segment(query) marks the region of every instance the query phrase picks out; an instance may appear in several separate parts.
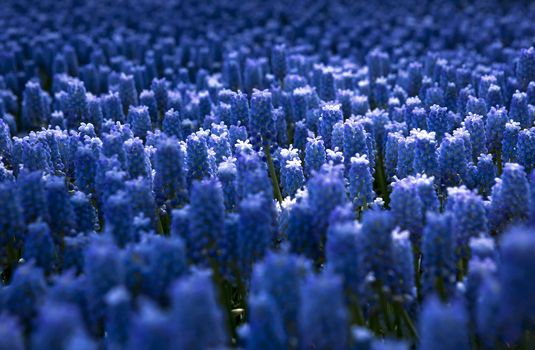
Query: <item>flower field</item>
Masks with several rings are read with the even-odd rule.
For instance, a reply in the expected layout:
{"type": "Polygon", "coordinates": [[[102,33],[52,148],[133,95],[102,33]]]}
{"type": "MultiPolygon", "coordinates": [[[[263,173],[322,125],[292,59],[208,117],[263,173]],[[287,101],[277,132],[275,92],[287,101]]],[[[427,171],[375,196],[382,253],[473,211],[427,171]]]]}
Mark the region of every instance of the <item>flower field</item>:
{"type": "Polygon", "coordinates": [[[0,350],[185,350],[224,349],[263,350],[535,350],[535,22],[535,5],[528,1],[410,0],[399,1],[257,0],[63,0],[4,0],[0,6],[0,350]]]}

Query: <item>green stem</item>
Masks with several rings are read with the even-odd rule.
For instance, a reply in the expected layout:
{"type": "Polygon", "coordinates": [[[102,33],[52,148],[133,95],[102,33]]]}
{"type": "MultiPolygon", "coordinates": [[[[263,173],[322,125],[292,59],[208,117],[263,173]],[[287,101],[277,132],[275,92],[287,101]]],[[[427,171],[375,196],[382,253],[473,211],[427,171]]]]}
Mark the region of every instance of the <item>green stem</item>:
{"type": "Polygon", "coordinates": [[[498,149],[496,153],[497,160],[496,158],[497,164],[497,171],[498,169],[497,175],[498,177],[501,176],[502,172],[503,166],[502,162],[501,149],[498,149]]]}
{"type": "Polygon", "coordinates": [[[403,306],[400,302],[396,302],[395,304],[396,312],[400,314],[403,320],[407,326],[412,338],[413,338],[417,340],[419,339],[417,331],[410,317],[403,306]]]}
{"type": "Polygon", "coordinates": [[[352,318],[354,323],[360,326],[364,326],[366,321],[365,320],[360,304],[357,298],[355,297],[356,298],[351,298],[350,305],[350,309],[352,318]]]}
{"type": "Polygon", "coordinates": [[[283,200],[282,196],[278,182],[278,180],[273,162],[269,145],[266,141],[264,144],[263,148],[266,158],[268,165],[269,172],[271,179],[275,196],[277,200],[278,200],[280,204],[283,200]]]}
{"type": "Polygon", "coordinates": [[[533,334],[528,330],[526,330],[521,340],[521,342],[519,348],[522,350],[527,350],[534,349],[535,347],[535,338],[533,334]]]}
{"type": "Polygon", "coordinates": [[[416,283],[417,296],[418,300],[421,300],[422,295],[421,297],[422,286],[421,281],[420,260],[420,255],[419,248],[415,245],[413,245],[413,262],[415,274],[415,285],[416,283]]]}
{"type": "Polygon", "coordinates": [[[376,165],[376,177],[379,190],[384,201],[386,206],[388,205],[389,201],[387,188],[386,177],[383,161],[383,157],[381,154],[377,154],[376,159],[377,164],[376,165]]]}
{"type": "Polygon", "coordinates": [[[457,277],[459,281],[462,281],[467,271],[468,267],[467,265],[468,265],[467,259],[463,257],[464,258],[460,258],[458,262],[458,270],[457,277]]]}
{"type": "Polygon", "coordinates": [[[388,332],[392,332],[393,330],[393,326],[391,322],[390,317],[388,310],[388,302],[384,292],[381,286],[378,286],[377,289],[380,301],[380,305],[384,318],[385,325],[388,332]]]}
{"type": "Polygon", "coordinates": [[[394,311],[395,323],[396,333],[396,337],[401,339],[403,336],[403,329],[401,319],[401,315],[397,311],[394,303],[394,311]]]}
{"type": "Polygon", "coordinates": [[[156,230],[158,234],[164,234],[164,232],[162,222],[160,216],[158,212],[156,212],[156,230]]]}
{"type": "Polygon", "coordinates": [[[447,296],[443,278],[438,277],[436,281],[436,288],[439,296],[442,301],[447,301],[447,296]]]}
{"type": "Polygon", "coordinates": [[[170,209],[167,209],[164,214],[159,215],[159,224],[160,222],[162,232],[170,232],[170,209]]]}
{"type": "Polygon", "coordinates": [[[377,311],[375,309],[370,315],[369,317],[368,326],[376,335],[380,335],[381,333],[378,317],[377,311]]]}

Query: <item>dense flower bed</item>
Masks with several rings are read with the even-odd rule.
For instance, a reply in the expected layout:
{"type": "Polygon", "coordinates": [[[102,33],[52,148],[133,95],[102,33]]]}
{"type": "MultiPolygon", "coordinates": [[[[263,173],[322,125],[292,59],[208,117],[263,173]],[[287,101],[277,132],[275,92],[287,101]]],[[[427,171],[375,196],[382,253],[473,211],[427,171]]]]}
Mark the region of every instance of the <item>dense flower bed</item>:
{"type": "Polygon", "coordinates": [[[153,1],[3,0],[0,17],[0,349],[270,349],[441,350],[535,348],[535,76],[535,6],[527,2],[413,1],[153,1]]]}

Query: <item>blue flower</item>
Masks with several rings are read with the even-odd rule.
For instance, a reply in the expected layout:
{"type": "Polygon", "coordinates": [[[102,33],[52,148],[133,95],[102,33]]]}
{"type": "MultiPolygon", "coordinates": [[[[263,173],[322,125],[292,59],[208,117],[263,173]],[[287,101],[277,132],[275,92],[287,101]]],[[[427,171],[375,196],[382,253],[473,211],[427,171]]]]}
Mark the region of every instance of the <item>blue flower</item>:
{"type": "Polygon", "coordinates": [[[155,98],[158,110],[159,116],[164,115],[168,108],[167,106],[168,100],[168,82],[164,79],[160,79],[154,78],[151,83],[151,89],[154,94],[154,98],[155,98]]]}
{"type": "Polygon", "coordinates": [[[312,137],[307,139],[305,154],[305,172],[309,178],[313,173],[315,171],[319,170],[325,162],[326,155],[325,148],[323,140],[319,137],[316,138],[312,137]]]}
{"type": "Polygon", "coordinates": [[[447,134],[445,138],[442,141],[439,148],[438,153],[439,179],[441,186],[446,187],[459,185],[467,171],[466,156],[466,150],[464,140],[458,136],[452,136],[447,134]]]}
{"type": "Polygon", "coordinates": [[[501,231],[508,225],[515,223],[524,221],[528,215],[528,209],[526,205],[529,200],[528,194],[529,192],[529,186],[525,172],[522,166],[515,163],[506,163],[503,168],[503,172],[500,178],[492,188],[490,208],[489,209],[489,220],[490,228],[494,231],[501,231]]]}
{"type": "Polygon", "coordinates": [[[319,72],[320,76],[319,87],[319,95],[323,101],[331,101],[335,100],[336,96],[335,80],[334,75],[334,67],[321,67],[319,72]]]}
{"type": "Polygon", "coordinates": [[[453,227],[457,229],[457,249],[459,249],[463,257],[468,257],[468,244],[471,238],[488,233],[487,212],[482,197],[462,186],[462,187],[448,188],[448,197],[445,205],[445,209],[452,213],[453,227]]]}
{"type": "Polygon", "coordinates": [[[489,150],[494,153],[501,151],[502,147],[502,141],[504,136],[505,126],[507,122],[507,112],[505,108],[496,109],[492,107],[488,113],[485,128],[486,134],[487,146],[489,150]]]}
{"type": "Polygon", "coordinates": [[[187,195],[186,184],[186,180],[183,161],[183,153],[177,140],[173,138],[163,138],[158,145],[155,156],[155,160],[154,167],[155,171],[154,180],[154,185],[157,201],[160,203],[170,200],[180,202],[184,200],[187,195]]]}
{"type": "Polygon", "coordinates": [[[17,186],[13,182],[5,181],[0,183],[0,243],[7,248],[8,242],[12,242],[23,238],[23,236],[25,229],[25,223],[24,212],[17,186]]]}
{"type": "Polygon", "coordinates": [[[131,227],[133,221],[132,204],[128,194],[122,191],[117,191],[106,199],[104,206],[105,232],[113,238],[116,243],[121,247],[136,239],[133,235],[131,227]]]}
{"type": "Polygon", "coordinates": [[[63,235],[70,235],[72,230],[75,228],[75,215],[71,203],[67,187],[65,183],[65,178],[61,177],[48,177],[45,185],[48,207],[50,228],[53,233],[55,240],[59,243],[63,235]]]}
{"type": "Polygon", "coordinates": [[[331,143],[333,128],[336,123],[343,120],[343,114],[341,109],[341,105],[337,103],[327,103],[320,107],[319,114],[320,114],[319,123],[319,133],[325,142],[327,148],[331,148],[331,143]]]}
{"type": "Polygon", "coordinates": [[[305,199],[298,202],[291,207],[286,230],[286,234],[290,243],[291,251],[304,255],[313,260],[316,260],[320,255],[320,237],[319,232],[314,231],[313,222],[314,213],[308,200],[305,199]]]}
{"type": "Polygon", "coordinates": [[[432,176],[436,176],[438,167],[435,134],[434,132],[428,132],[421,130],[412,130],[411,133],[415,140],[414,149],[414,161],[413,168],[416,173],[425,174],[432,176]]]}
{"type": "Polygon", "coordinates": [[[396,173],[397,178],[402,179],[414,173],[413,167],[415,154],[415,136],[409,136],[407,137],[400,137],[398,140],[397,150],[398,150],[397,158],[397,162],[396,173]]]}
{"type": "Polygon", "coordinates": [[[326,254],[326,269],[342,277],[345,293],[349,300],[360,294],[362,291],[365,275],[365,271],[363,270],[359,260],[360,248],[359,241],[361,237],[360,232],[360,226],[352,222],[332,224],[327,231],[326,254]]]}
{"type": "Polygon", "coordinates": [[[22,117],[21,122],[24,129],[36,128],[40,126],[48,119],[49,99],[42,90],[38,82],[32,81],[28,81],[26,84],[23,95],[22,108],[22,117]]]}
{"type": "Polygon", "coordinates": [[[449,131],[447,115],[447,109],[439,106],[434,105],[429,108],[429,115],[427,119],[427,126],[428,130],[435,132],[439,141],[441,141],[445,133],[449,131]]]}
{"type": "Polygon", "coordinates": [[[159,122],[158,108],[157,103],[154,92],[150,90],[143,90],[140,95],[139,100],[140,98],[140,105],[147,106],[150,117],[151,123],[155,124],[159,122]]]}
{"type": "Polygon", "coordinates": [[[411,239],[415,244],[419,244],[424,222],[425,214],[424,210],[426,210],[420,197],[419,187],[414,177],[409,177],[392,183],[392,192],[390,198],[391,213],[395,219],[397,224],[401,229],[410,231],[411,239]]]}
{"type": "Polygon", "coordinates": [[[349,317],[344,300],[342,280],[337,276],[325,271],[321,274],[317,276],[311,276],[302,283],[301,290],[301,305],[299,313],[299,325],[300,343],[303,348],[328,349],[340,350],[348,348],[349,338],[349,317]]]}
{"type": "Polygon", "coordinates": [[[348,176],[349,180],[349,191],[350,199],[357,208],[366,206],[373,201],[375,197],[375,193],[373,189],[373,178],[370,172],[369,162],[366,156],[362,156],[356,153],[356,156],[351,158],[351,165],[348,176]]]}
{"type": "Polygon", "coordinates": [[[80,313],[76,306],[66,303],[50,302],[44,304],[40,309],[39,314],[36,320],[36,327],[31,337],[31,347],[34,349],[45,350],[60,349],[67,348],[72,340],[76,337],[87,336],[80,313]]]}
{"type": "Polygon", "coordinates": [[[145,139],[147,135],[148,131],[151,131],[151,118],[149,114],[149,109],[145,106],[134,106],[130,105],[128,112],[128,120],[131,126],[133,132],[135,136],[142,138],[140,139],[145,139]]]}
{"type": "Polygon", "coordinates": [[[432,297],[425,302],[420,316],[419,327],[421,337],[419,343],[419,349],[424,350],[430,350],[453,349],[466,350],[470,349],[470,340],[468,330],[468,316],[465,308],[461,301],[454,300],[448,305],[442,304],[436,297],[432,297]]]}
{"type": "Polygon", "coordinates": [[[518,135],[518,139],[516,147],[516,157],[515,157],[519,164],[523,166],[526,172],[530,172],[535,166],[535,128],[531,128],[529,129],[525,129],[520,131],[518,135]]]}
{"type": "Polygon", "coordinates": [[[265,298],[271,299],[272,307],[276,309],[280,319],[282,330],[287,338],[283,340],[282,344],[295,342],[298,335],[298,316],[300,301],[300,297],[299,288],[301,283],[310,273],[311,267],[309,261],[284,251],[277,253],[269,252],[262,261],[258,262],[254,267],[251,283],[251,295],[265,295],[265,298]]]}
{"type": "Polygon", "coordinates": [[[112,243],[105,240],[95,240],[87,248],[84,252],[84,272],[87,280],[85,292],[88,310],[92,327],[96,327],[98,322],[105,316],[105,296],[112,288],[120,284],[123,279],[123,267],[120,257],[118,248],[112,243]]]}
{"type": "Polygon", "coordinates": [[[511,162],[516,160],[516,147],[519,133],[521,129],[519,123],[512,120],[505,124],[503,135],[502,144],[502,162],[504,163],[511,162]]]}
{"type": "Polygon", "coordinates": [[[422,282],[424,294],[428,295],[434,292],[438,292],[445,296],[451,296],[455,288],[457,263],[456,252],[456,237],[453,225],[453,215],[448,212],[442,214],[430,213],[427,214],[426,223],[423,233],[421,251],[423,256],[421,265],[422,273],[422,282]]]}
{"type": "Polygon", "coordinates": [[[131,304],[131,298],[127,290],[121,286],[117,286],[106,294],[106,317],[105,321],[106,337],[106,344],[111,347],[117,347],[124,346],[128,339],[128,334],[132,315],[131,304]]]}
{"type": "Polygon", "coordinates": [[[150,178],[151,174],[151,165],[144,146],[142,141],[138,138],[128,139],[128,140],[124,142],[124,149],[126,157],[126,169],[128,173],[130,179],[135,179],[139,177],[150,178]]]}
{"type": "Polygon", "coordinates": [[[516,67],[516,77],[521,85],[522,89],[526,89],[529,83],[535,80],[535,51],[532,46],[531,48],[521,50],[516,67]]]}
{"type": "Polygon", "coordinates": [[[12,316],[4,314],[0,316],[0,336],[3,340],[3,344],[0,345],[1,350],[24,350],[24,341],[21,327],[18,320],[12,316]]]}
{"type": "Polygon", "coordinates": [[[68,96],[68,108],[65,115],[67,121],[67,125],[69,129],[75,128],[82,122],[88,121],[88,107],[86,94],[86,90],[84,84],[78,80],[74,79],[69,81],[67,90],[68,96]]]}
{"type": "Polygon", "coordinates": [[[249,333],[246,339],[246,349],[273,349],[275,350],[287,348],[287,335],[283,326],[283,321],[278,306],[269,295],[265,293],[254,295],[249,296],[249,318],[248,329],[249,333]]]}
{"type": "Polygon", "coordinates": [[[392,248],[393,244],[392,232],[396,224],[393,217],[390,212],[386,211],[369,210],[364,212],[362,221],[361,236],[361,251],[360,260],[363,271],[367,274],[367,278],[387,286],[390,279],[393,266],[392,248]]]}
{"type": "Polygon", "coordinates": [[[271,213],[269,200],[261,193],[247,195],[239,204],[239,212],[240,218],[238,226],[237,251],[240,263],[240,269],[242,274],[242,278],[248,278],[252,269],[252,264],[262,258],[268,249],[272,246],[273,240],[273,219],[271,213]]]}
{"type": "Polygon", "coordinates": [[[12,277],[10,284],[2,290],[2,295],[3,309],[18,318],[25,326],[29,326],[31,321],[37,313],[38,306],[42,301],[46,291],[46,283],[42,269],[36,267],[31,263],[27,263],[19,266],[15,271],[12,277]]]}
{"type": "Polygon", "coordinates": [[[515,228],[506,233],[503,237],[500,248],[500,262],[498,274],[498,279],[502,288],[501,290],[499,319],[502,325],[501,333],[505,341],[513,343],[519,341],[524,331],[529,328],[533,320],[535,309],[535,298],[533,280],[526,276],[534,276],[535,270],[532,261],[532,252],[535,246],[535,239],[533,229],[523,228],[515,228]]]}
{"type": "Polygon", "coordinates": [[[275,136],[275,122],[272,113],[273,108],[272,103],[272,94],[267,90],[257,90],[253,92],[251,99],[251,109],[249,117],[249,124],[250,132],[264,138],[267,142],[275,136]]]}
{"type": "Polygon", "coordinates": [[[188,247],[188,255],[193,263],[209,266],[211,260],[215,258],[220,243],[224,238],[224,216],[225,210],[223,192],[221,185],[217,180],[205,180],[203,181],[195,181],[192,185],[190,196],[189,225],[189,229],[186,238],[186,243],[188,247]]]}
{"type": "Polygon", "coordinates": [[[120,99],[122,106],[123,112],[127,112],[130,106],[138,106],[138,95],[133,75],[127,75],[123,73],[119,77],[119,86],[118,91],[120,99]]]}
{"type": "Polygon", "coordinates": [[[48,222],[50,218],[48,210],[48,205],[42,172],[38,171],[32,172],[22,171],[17,180],[17,185],[22,206],[24,210],[24,216],[26,223],[30,223],[40,219],[48,222]]]}
{"type": "Polygon", "coordinates": [[[475,161],[482,154],[487,153],[486,144],[485,124],[482,116],[470,114],[464,119],[464,125],[466,129],[470,134],[470,142],[472,146],[472,160],[475,161]]]}
{"type": "Polygon", "coordinates": [[[105,118],[115,121],[124,122],[125,120],[125,116],[120,96],[118,92],[111,92],[103,97],[103,114],[105,118]]]}
{"type": "Polygon", "coordinates": [[[532,126],[533,122],[533,118],[528,108],[528,104],[527,97],[526,93],[521,93],[517,91],[512,96],[511,102],[509,110],[509,117],[520,124],[521,128],[528,128],[532,126]]]}
{"type": "Polygon", "coordinates": [[[392,255],[394,260],[392,280],[387,283],[397,300],[408,302],[412,302],[416,297],[416,291],[413,250],[408,231],[399,231],[395,230],[392,234],[392,255]]]}
{"type": "Polygon", "coordinates": [[[95,209],[92,205],[89,198],[85,193],[80,191],[76,191],[70,198],[72,208],[74,216],[76,232],[81,232],[86,233],[95,230],[97,217],[95,209]]]}
{"type": "Polygon", "coordinates": [[[287,70],[287,48],[283,45],[277,45],[272,48],[271,57],[271,64],[273,73],[277,79],[281,80],[285,77],[287,70]]]}
{"type": "Polygon", "coordinates": [[[205,136],[200,133],[188,135],[186,143],[186,150],[187,179],[190,186],[193,180],[201,180],[210,176],[211,175],[211,171],[208,158],[208,148],[205,136]]]}
{"type": "Polygon", "coordinates": [[[171,302],[172,305],[170,319],[172,329],[175,335],[180,333],[180,337],[174,337],[174,346],[181,349],[201,349],[223,347],[227,342],[227,335],[224,328],[224,315],[217,302],[216,294],[211,279],[211,272],[204,270],[193,271],[191,276],[184,277],[176,281],[172,286],[170,290],[171,302]]]}
{"type": "Polygon", "coordinates": [[[346,169],[349,170],[351,165],[351,158],[356,156],[357,154],[364,155],[368,156],[368,161],[372,160],[369,157],[370,150],[368,147],[366,137],[367,139],[366,133],[364,129],[364,125],[352,119],[349,119],[344,122],[343,139],[343,150],[345,162],[346,169]]]}
{"type": "Polygon", "coordinates": [[[298,189],[299,189],[304,185],[305,179],[302,168],[300,159],[295,159],[291,160],[287,160],[285,165],[281,169],[281,184],[283,191],[283,196],[294,196],[298,189]]]}
{"type": "Polygon", "coordinates": [[[494,164],[493,159],[491,154],[482,154],[478,157],[477,168],[477,183],[480,193],[485,196],[489,195],[492,187],[495,181],[496,173],[496,168],[494,164]]]}

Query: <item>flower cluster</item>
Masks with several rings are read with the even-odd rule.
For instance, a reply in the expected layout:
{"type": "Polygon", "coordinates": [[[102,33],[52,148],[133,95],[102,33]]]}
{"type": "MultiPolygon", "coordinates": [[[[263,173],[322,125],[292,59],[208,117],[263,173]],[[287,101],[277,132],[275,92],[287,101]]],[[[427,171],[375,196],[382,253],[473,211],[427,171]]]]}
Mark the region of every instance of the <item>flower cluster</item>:
{"type": "Polygon", "coordinates": [[[535,131],[535,91],[534,6],[525,2],[415,1],[183,1],[4,1],[0,15],[0,349],[249,349],[375,349],[452,349],[533,348],[535,342],[535,131]]]}

